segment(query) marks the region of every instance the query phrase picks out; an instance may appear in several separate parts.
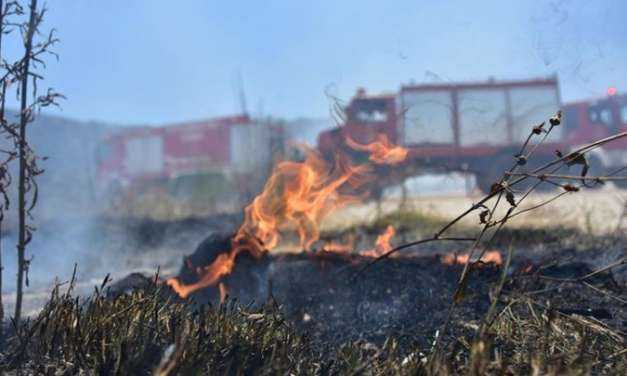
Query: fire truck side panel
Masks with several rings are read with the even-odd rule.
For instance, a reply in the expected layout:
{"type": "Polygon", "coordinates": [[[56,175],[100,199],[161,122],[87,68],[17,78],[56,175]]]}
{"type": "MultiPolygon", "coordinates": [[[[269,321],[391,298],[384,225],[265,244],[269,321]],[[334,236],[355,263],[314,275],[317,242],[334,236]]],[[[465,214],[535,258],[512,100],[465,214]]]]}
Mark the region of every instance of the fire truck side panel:
{"type": "Polygon", "coordinates": [[[405,91],[401,92],[400,105],[400,112],[405,116],[401,116],[402,120],[401,127],[402,125],[403,144],[407,146],[426,144],[450,145],[454,144],[454,133],[452,121],[453,110],[452,109],[452,99],[450,91],[436,90],[429,90],[425,91],[405,91]]]}
{"type": "Polygon", "coordinates": [[[459,102],[460,134],[459,138],[461,147],[468,147],[482,145],[503,145],[507,144],[510,137],[508,135],[506,99],[505,91],[499,88],[494,89],[468,89],[460,90],[458,94],[459,102]]]}
{"type": "Polygon", "coordinates": [[[127,139],[125,143],[125,169],[128,174],[132,176],[145,175],[157,175],[162,173],[164,165],[163,139],[161,134],[155,132],[149,135],[127,139]]]}
{"type": "Polygon", "coordinates": [[[230,127],[229,147],[230,151],[230,166],[233,171],[237,173],[255,173],[264,169],[270,165],[272,156],[272,148],[270,147],[271,135],[271,129],[268,125],[261,123],[250,123],[248,124],[234,125],[230,127]]]}
{"type": "Polygon", "coordinates": [[[171,178],[179,175],[192,174],[209,171],[213,171],[227,167],[230,162],[229,131],[229,126],[225,125],[210,125],[202,123],[172,127],[166,128],[166,161],[168,174],[171,178]]]}
{"type": "MultiPolygon", "coordinates": [[[[526,87],[516,87],[509,90],[513,126],[512,133],[513,142],[520,143],[528,136],[530,127],[542,123],[555,114],[559,106],[559,98],[558,91],[556,86],[538,86],[536,87],[528,86],[526,87]]],[[[562,140],[563,136],[563,127],[557,127],[552,130],[551,135],[551,141],[562,140]]]]}

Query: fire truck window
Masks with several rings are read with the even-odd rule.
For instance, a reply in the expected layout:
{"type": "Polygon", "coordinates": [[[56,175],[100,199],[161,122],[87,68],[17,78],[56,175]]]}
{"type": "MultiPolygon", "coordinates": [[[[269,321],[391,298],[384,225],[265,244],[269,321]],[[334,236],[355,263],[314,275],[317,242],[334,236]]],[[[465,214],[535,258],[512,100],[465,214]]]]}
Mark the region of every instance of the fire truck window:
{"type": "Polygon", "coordinates": [[[604,108],[592,108],[589,112],[589,118],[592,123],[601,123],[609,127],[612,123],[612,115],[610,109],[604,108]]]}
{"type": "Polygon", "coordinates": [[[621,121],[623,124],[627,124],[627,105],[623,105],[620,111],[621,121]]]}
{"type": "Polygon", "coordinates": [[[378,111],[375,110],[370,112],[362,111],[358,112],[357,115],[358,120],[365,122],[382,122],[387,120],[387,116],[384,112],[378,111]]]}
{"type": "Polygon", "coordinates": [[[612,124],[612,120],[611,111],[608,109],[601,109],[599,113],[600,122],[604,124],[605,125],[610,125],[612,124]]]}
{"type": "Polygon", "coordinates": [[[385,101],[373,100],[365,100],[363,101],[356,101],[354,108],[354,116],[357,121],[362,122],[382,122],[387,121],[386,105],[385,101]]]}
{"type": "Polygon", "coordinates": [[[608,109],[604,109],[600,111],[600,119],[603,124],[610,125],[612,122],[611,115],[611,111],[608,109]]]}

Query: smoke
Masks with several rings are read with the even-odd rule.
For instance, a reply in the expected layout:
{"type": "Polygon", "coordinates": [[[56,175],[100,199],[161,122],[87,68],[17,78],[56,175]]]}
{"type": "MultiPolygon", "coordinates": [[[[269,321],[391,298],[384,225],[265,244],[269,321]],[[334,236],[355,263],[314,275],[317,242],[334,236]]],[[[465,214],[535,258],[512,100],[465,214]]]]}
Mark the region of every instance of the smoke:
{"type": "MultiPolygon", "coordinates": [[[[27,259],[31,259],[28,275],[29,286],[34,289],[38,289],[49,286],[57,278],[67,281],[71,276],[74,264],[78,263],[81,267],[81,274],[91,273],[101,263],[103,254],[94,251],[98,250],[102,251],[93,221],[79,221],[61,220],[55,223],[45,223],[35,233],[32,241],[27,247],[27,259]]],[[[15,232],[2,237],[2,242],[4,270],[4,284],[5,292],[11,292],[15,290],[15,277],[17,270],[16,244],[17,238],[15,232]]]]}
{"type": "MultiPolygon", "coordinates": [[[[37,177],[38,193],[37,204],[28,223],[34,227],[33,237],[26,249],[26,259],[30,260],[27,278],[28,285],[25,291],[25,312],[42,307],[42,299],[57,282],[68,281],[72,276],[74,265],[78,266],[77,273],[78,289],[88,293],[108,274],[116,278],[132,271],[155,272],[159,266],[163,270],[173,270],[179,267],[181,257],[190,251],[213,227],[208,223],[188,223],[173,234],[168,228],[171,224],[115,217],[107,218],[102,213],[111,197],[100,197],[96,169],[96,149],[102,137],[112,127],[106,124],[78,122],[60,117],[41,115],[28,128],[29,141],[38,156],[48,158],[39,162],[39,166],[46,171],[37,177]]],[[[10,206],[2,223],[2,235],[0,239],[3,268],[3,296],[7,312],[11,312],[16,286],[17,262],[17,162],[9,168],[13,179],[9,194],[10,206]]],[[[2,149],[9,149],[13,147],[6,140],[2,140],[2,149]]],[[[16,114],[9,114],[10,121],[16,114]]]]}

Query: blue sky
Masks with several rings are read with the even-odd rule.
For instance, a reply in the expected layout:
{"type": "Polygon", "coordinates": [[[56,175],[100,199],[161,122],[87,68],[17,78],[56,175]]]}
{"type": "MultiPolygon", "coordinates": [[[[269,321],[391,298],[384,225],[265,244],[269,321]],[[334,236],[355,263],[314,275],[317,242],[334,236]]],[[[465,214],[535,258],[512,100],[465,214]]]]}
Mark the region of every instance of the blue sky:
{"type": "Polygon", "coordinates": [[[285,117],[328,115],[329,103],[324,91],[348,100],[359,85],[371,92],[396,90],[403,82],[449,81],[537,77],[557,73],[560,79],[563,99],[567,101],[602,95],[610,85],[627,92],[627,1],[351,1],[260,1],[70,0],[49,0],[46,26],[57,28],[62,43],[56,48],[61,60],[49,63],[45,83],[68,96],[59,114],[79,119],[129,124],[158,124],[235,113],[239,108],[234,89],[239,71],[242,76],[250,112],[285,117]]]}

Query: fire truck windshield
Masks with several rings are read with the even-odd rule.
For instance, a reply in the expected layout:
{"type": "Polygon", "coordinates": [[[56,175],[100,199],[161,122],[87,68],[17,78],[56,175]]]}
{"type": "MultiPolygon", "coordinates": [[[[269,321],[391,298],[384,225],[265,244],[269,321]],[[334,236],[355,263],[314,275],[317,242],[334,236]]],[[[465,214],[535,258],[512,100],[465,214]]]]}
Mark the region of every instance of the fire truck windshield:
{"type": "Polygon", "coordinates": [[[357,117],[359,121],[366,122],[383,122],[387,120],[387,115],[383,112],[377,111],[373,111],[371,112],[361,112],[357,113],[357,117]]]}
{"type": "Polygon", "coordinates": [[[382,99],[358,99],[351,104],[350,113],[353,121],[368,123],[371,122],[383,122],[387,121],[386,101],[382,99]]]}

